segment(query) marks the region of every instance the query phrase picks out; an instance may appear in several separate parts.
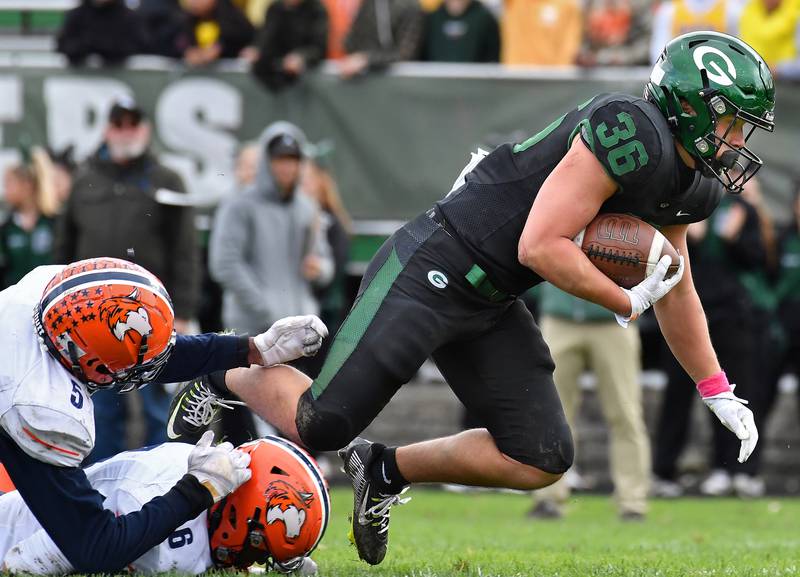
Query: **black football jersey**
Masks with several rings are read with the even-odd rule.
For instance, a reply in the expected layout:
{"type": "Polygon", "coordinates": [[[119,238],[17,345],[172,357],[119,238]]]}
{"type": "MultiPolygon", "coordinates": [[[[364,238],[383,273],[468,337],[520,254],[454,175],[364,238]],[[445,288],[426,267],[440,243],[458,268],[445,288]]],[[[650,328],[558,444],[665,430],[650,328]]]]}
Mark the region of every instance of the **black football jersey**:
{"type": "Polygon", "coordinates": [[[476,155],[451,192],[436,205],[448,226],[466,245],[501,290],[518,295],[543,279],[518,262],[518,242],[531,207],[541,185],[566,154],[574,137],[578,134],[618,186],[616,193],[602,205],[600,212],[616,212],[632,214],[656,226],[691,223],[705,219],[716,207],[722,195],[722,188],[716,180],[703,177],[680,159],[667,123],[656,106],[643,99],[623,94],[600,94],[570,111],[524,142],[501,145],[479,161],[476,155]]]}

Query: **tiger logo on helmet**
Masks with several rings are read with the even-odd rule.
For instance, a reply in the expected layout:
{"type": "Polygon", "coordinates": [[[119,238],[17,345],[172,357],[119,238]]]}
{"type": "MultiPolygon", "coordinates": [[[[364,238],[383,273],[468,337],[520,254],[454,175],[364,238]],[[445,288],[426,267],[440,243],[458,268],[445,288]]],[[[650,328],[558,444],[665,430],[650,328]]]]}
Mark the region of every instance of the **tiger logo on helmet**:
{"type": "Polygon", "coordinates": [[[294,443],[280,437],[269,436],[242,445],[237,448],[250,454],[252,478],[212,508],[209,517],[209,530],[212,558],[217,566],[245,568],[255,563],[269,563],[280,571],[291,571],[299,567],[304,559],[316,548],[326,530],[330,509],[330,500],[326,482],[315,460],[294,443]]]}
{"type": "Polygon", "coordinates": [[[275,480],[270,483],[265,492],[267,508],[267,524],[271,525],[278,522],[283,523],[285,538],[289,541],[297,540],[301,532],[314,497],[313,493],[302,492],[284,480],[275,480]]]}
{"type": "Polygon", "coordinates": [[[100,306],[100,314],[101,320],[105,320],[111,331],[118,340],[123,341],[129,332],[133,332],[132,338],[137,339],[134,335],[138,335],[139,342],[145,337],[149,336],[152,331],[147,310],[139,302],[139,289],[135,288],[131,294],[123,298],[114,298],[104,301],[100,306]]]}
{"type": "Polygon", "coordinates": [[[128,261],[112,258],[93,258],[67,265],[48,283],[35,310],[34,322],[40,339],[49,352],[68,370],[93,390],[118,386],[122,392],[143,386],[153,379],[165,365],[175,341],[174,316],[171,300],[161,281],[144,268],[128,261]]]}

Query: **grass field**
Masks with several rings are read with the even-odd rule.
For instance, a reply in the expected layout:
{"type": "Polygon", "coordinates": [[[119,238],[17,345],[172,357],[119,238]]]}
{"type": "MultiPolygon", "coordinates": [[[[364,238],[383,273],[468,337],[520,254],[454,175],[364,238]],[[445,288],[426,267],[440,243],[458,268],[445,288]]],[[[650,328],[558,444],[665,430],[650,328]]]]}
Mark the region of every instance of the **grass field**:
{"type": "Polygon", "coordinates": [[[347,543],[347,518],[351,505],[351,493],[343,488],[333,492],[333,516],[325,537],[314,556],[320,567],[320,577],[351,576],[467,577],[514,576],[602,577],[613,576],[671,577],[698,576],[800,576],[800,499],[768,499],[751,501],[687,499],[653,502],[648,520],[642,523],[619,522],[610,498],[600,496],[575,496],[564,519],[557,521],[531,521],[524,516],[531,504],[528,496],[492,493],[458,494],[414,488],[411,503],[393,509],[389,552],[383,564],[373,568],[357,560],[355,549],[347,543]]]}

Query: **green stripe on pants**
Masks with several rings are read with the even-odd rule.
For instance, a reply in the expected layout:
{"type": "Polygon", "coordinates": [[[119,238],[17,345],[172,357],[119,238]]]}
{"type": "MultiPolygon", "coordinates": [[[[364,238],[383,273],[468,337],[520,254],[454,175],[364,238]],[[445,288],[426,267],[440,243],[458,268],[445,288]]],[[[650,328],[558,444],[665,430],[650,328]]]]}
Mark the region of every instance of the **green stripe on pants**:
{"type": "Polygon", "coordinates": [[[372,321],[377,311],[403,267],[394,249],[393,249],[364,292],[351,310],[338,332],[335,338],[330,351],[317,379],[313,383],[311,389],[313,399],[317,399],[322,393],[339,370],[355,349],[372,321]]]}

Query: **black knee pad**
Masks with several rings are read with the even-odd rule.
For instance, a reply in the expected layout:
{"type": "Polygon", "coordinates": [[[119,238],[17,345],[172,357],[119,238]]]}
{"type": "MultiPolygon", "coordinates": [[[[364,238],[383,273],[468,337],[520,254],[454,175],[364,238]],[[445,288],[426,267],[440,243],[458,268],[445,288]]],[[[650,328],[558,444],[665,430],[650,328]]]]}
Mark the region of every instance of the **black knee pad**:
{"type": "Polygon", "coordinates": [[[314,451],[330,451],[337,450],[347,445],[356,435],[348,418],[339,412],[327,410],[319,402],[314,400],[309,389],[299,398],[295,422],[299,436],[305,446],[314,451]]]}

